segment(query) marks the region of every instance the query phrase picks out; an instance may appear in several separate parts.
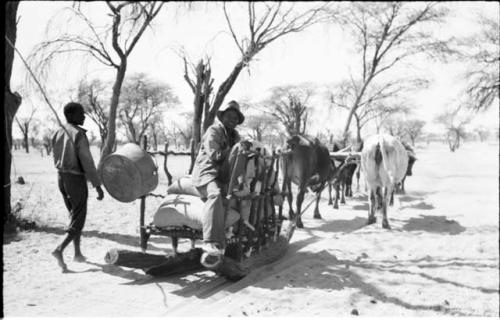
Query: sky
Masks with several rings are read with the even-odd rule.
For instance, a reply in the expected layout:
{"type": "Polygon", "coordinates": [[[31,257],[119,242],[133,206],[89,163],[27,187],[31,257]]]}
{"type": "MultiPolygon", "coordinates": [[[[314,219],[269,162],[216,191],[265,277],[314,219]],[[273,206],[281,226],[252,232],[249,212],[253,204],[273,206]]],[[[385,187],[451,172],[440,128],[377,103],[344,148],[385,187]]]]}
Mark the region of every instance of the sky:
{"type": "MultiPolygon", "coordinates": [[[[215,79],[214,90],[227,77],[237,60],[239,52],[228,32],[221,7],[197,1],[194,10],[185,10],[185,6],[170,3],[164,7],[151,28],[143,36],[129,59],[127,74],[143,72],[155,79],[168,83],[174,90],[181,102],[177,109],[166,112],[166,122],[180,119],[174,114],[192,109],[192,92],[183,78],[183,63],[178,52],[182,48],[194,63],[207,54],[211,56],[212,74],[215,79]]],[[[236,100],[258,101],[267,95],[272,86],[312,82],[321,85],[334,83],[349,77],[349,71],[356,67],[357,55],[347,34],[334,24],[321,24],[312,27],[301,33],[288,35],[272,43],[256,56],[250,64],[250,69],[243,70],[225,101],[236,100]]],[[[415,66],[431,80],[429,88],[409,97],[413,106],[413,117],[428,121],[426,128],[429,132],[439,130],[431,120],[448,105],[452,105],[461,87],[461,65],[422,61],[416,61],[415,66]]],[[[69,90],[84,76],[109,80],[113,78],[114,72],[104,66],[79,58],[60,60],[47,79],[46,86],[51,102],[59,110],[70,98],[69,90]]],[[[46,27],[50,19],[64,7],[70,6],[72,2],[46,1],[22,1],[18,12],[19,20],[16,46],[26,58],[36,44],[47,38],[46,27]]],[[[437,30],[442,36],[453,35],[457,36],[470,34],[478,29],[474,22],[475,14],[481,13],[498,19],[499,5],[495,2],[450,2],[446,4],[452,11],[449,21],[437,30]]],[[[318,98],[313,101],[312,129],[315,133],[327,130],[337,132],[342,131],[346,115],[337,111],[331,112],[327,103],[318,98]]],[[[19,111],[20,116],[29,112],[33,106],[37,106],[37,116],[50,113],[48,106],[37,98],[27,98],[19,111]]],[[[89,18],[98,23],[107,21],[106,6],[98,1],[83,4],[90,7],[89,18]]],[[[13,89],[23,88],[27,70],[16,57],[13,67],[12,84],[13,89]]],[[[498,107],[492,107],[488,112],[476,116],[475,122],[498,128],[498,107]]],[[[234,18],[236,28],[246,27],[244,16],[233,7],[229,11],[234,18]]],[[[61,28],[80,33],[77,24],[63,23],[61,28]]],[[[85,125],[94,131],[91,122],[87,121],[85,125]]]]}

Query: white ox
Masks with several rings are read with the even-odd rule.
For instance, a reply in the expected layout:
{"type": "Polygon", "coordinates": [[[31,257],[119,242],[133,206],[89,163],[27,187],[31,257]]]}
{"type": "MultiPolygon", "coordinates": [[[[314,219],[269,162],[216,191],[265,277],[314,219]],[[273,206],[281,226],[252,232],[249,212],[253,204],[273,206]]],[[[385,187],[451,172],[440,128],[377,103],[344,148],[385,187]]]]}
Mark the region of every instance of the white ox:
{"type": "Polygon", "coordinates": [[[387,219],[387,206],[396,184],[400,182],[404,177],[406,173],[408,164],[408,153],[400,141],[396,138],[390,135],[384,134],[378,134],[371,137],[364,141],[364,146],[361,157],[361,165],[369,191],[369,214],[367,224],[371,224],[376,222],[375,213],[376,209],[382,209],[383,220],[382,224],[382,228],[391,229],[387,219]]]}

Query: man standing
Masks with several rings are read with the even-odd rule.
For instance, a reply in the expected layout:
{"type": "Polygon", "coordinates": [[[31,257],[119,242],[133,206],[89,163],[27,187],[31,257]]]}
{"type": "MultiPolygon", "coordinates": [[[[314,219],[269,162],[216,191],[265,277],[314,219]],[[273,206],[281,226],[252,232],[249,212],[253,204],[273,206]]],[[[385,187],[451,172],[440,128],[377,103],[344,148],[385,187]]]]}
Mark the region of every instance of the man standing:
{"type": "Polygon", "coordinates": [[[195,162],[192,174],[193,185],[206,200],[203,210],[203,240],[204,244],[203,248],[205,252],[202,256],[201,263],[206,267],[210,268],[215,266],[220,260],[220,256],[224,253],[225,243],[225,214],[223,198],[227,193],[228,184],[229,180],[228,159],[231,149],[240,139],[239,133],[235,130],[236,126],[244,122],[245,116],[241,113],[239,104],[235,101],[230,101],[225,108],[223,108],[217,112],[217,117],[220,122],[216,122],[207,129],[201,140],[200,149],[195,162]]]}
{"type": "Polygon", "coordinates": [[[87,131],[80,127],[84,122],[85,118],[83,106],[75,102],[70,102],[64,106],[64,113],[67,123],[55,133],[52,139],[54,162],[55,166],[58,171],[58,185],[70,217],[70,222],[66,236],[60,245],[52,252],[63,272],[68,270],[63,258],[63,251],[72,240],[74,244],[74,261],[81,262],[85,261],[80,248],[80,243],[81,233],[84,226],[87,212],[87,203],[88,195],[87,180],[89,180],[96,189],[98,195],[97,199],[102,200],[104,196],[91,153],[90,154],[89,143],[85,133],[87,131]]]}

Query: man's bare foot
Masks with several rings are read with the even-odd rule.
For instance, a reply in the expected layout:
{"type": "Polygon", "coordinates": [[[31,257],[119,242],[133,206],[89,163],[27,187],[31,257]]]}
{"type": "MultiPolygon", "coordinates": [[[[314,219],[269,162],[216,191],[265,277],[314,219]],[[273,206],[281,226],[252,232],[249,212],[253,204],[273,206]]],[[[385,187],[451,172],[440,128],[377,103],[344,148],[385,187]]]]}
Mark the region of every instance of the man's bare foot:
{"type": "Polygon", "coordinates": [[[56,249],[56,250],[53,251],[52,254],[56,259],[58,263],[58,264],[61,268],[63,273],[67,271],[67,267],[65,263],[64,262],[62,252],[56,249]]]}
{"type": "Polygon", "coordinates": [[[76,262],[84,262],[86,261],[86,257],[81,254],[77,255],[75,255],[73,260],[76,262]]]}

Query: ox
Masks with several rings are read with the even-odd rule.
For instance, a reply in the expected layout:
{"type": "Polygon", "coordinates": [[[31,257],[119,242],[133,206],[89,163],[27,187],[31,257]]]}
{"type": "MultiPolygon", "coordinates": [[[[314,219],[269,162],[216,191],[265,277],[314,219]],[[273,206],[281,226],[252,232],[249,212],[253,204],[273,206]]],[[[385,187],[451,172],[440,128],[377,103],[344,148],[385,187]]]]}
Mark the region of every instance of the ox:
{"type": "MultiPolygon", "coordinates": [[[[402,144],[406,150],[408,154],[408,166],[405,174],[403,178],[400,183],[397,184],[394,191],[398,192],[405,193],[404,183],[407,176],[412,176],[412,169],[414,164],[417,159],[413,150],[413,148],[403,141],[402,144]]],[[[393,205],[393,196],[394,192],[391,196],[390,203],[388,204],[393,205]]]]}
{"type": "Polygon", "coordinates": [[[328,149],[317,139],[313,140],[300,135],[293,135],[287,142],[287,149],[281,158],[283,182],[282,190],[287,196],[289,207],[289,213],[290,219],[294,219],[294,213],[292,207],[292,193],[291,184],[292,182],[298,186],[298,192],[296,200],[296,224],[298,228],[303,228],[303,224],[300,217],[302,204],[307,187],[316,193],[316,206],[314,212],[314,218],[321,219],[318,207],[321,193],[332,172],[328,149]]]}
{"type": "MultiPolygon", "coordinates": [[[[340,195],[340,203],[345,205],[345,197],[353,197],[352,188],[352,181],[355,171],[357,178],[357,186],[359,191],[359,166],[354,158],[347,158],[342,160],[335,159],[331,159],[334,170],[334,173],[328,183],[329,189],[329,200],[328,204],[333,204],[334,209],[338,209],[338,200],[340,195]],[[336,192],[335,203],[333,203],[331,193],[333,186],[336,192]]],[[[339,152],[360,151],[362,147],[362,142],[357,144],[356,146],[349,146],[342,149],[339,145],[339,142],[335,142],[333,148],[332,152],[339,152]]]]}
{"type": "Polygon", "coordinates": [[[376,223],[375,212],[377,208],[381,208],[383,217],[382,224],[382,228],[391,229],[387,217],[387,206],[393,193],[396,184],[401,182],[407,172],[408,162],[408,154],[401,142],[394,137],[386,134],[381,134],[370,137],[365,141],[363,150],[361,156],[361,165],[369,191],[369,214],[367,224],[376,223]]]}
{"type": "Polygon", "coordinates": [[[409,145],[404,142],[402,143],[408,154],[408,165],[406,173],[401,182],[401,190],[404,194],[405,190],[404,185],[406,177],[408,176],[412,176],[412,169],[414,164],[417,159],[414,152],[413,148],[409,145]]]}
{"type": "Polygon", "coordinates": [[[332,204],[335,209],[339,209],[338,202],[340,196],[340,203],[345,205],[345,197],[352,197],[352,178],[356,169],[358,166],[356,162],[353,158],[348,158],[338,163],[335,163],[335,160],[331,160],[334,169],[334,173],[328,183],[329,189],[329,200],[328,204],[332,204]],[[333,202],[331,194],[333,186],[335,189],[335,202],[333,202]]]}

